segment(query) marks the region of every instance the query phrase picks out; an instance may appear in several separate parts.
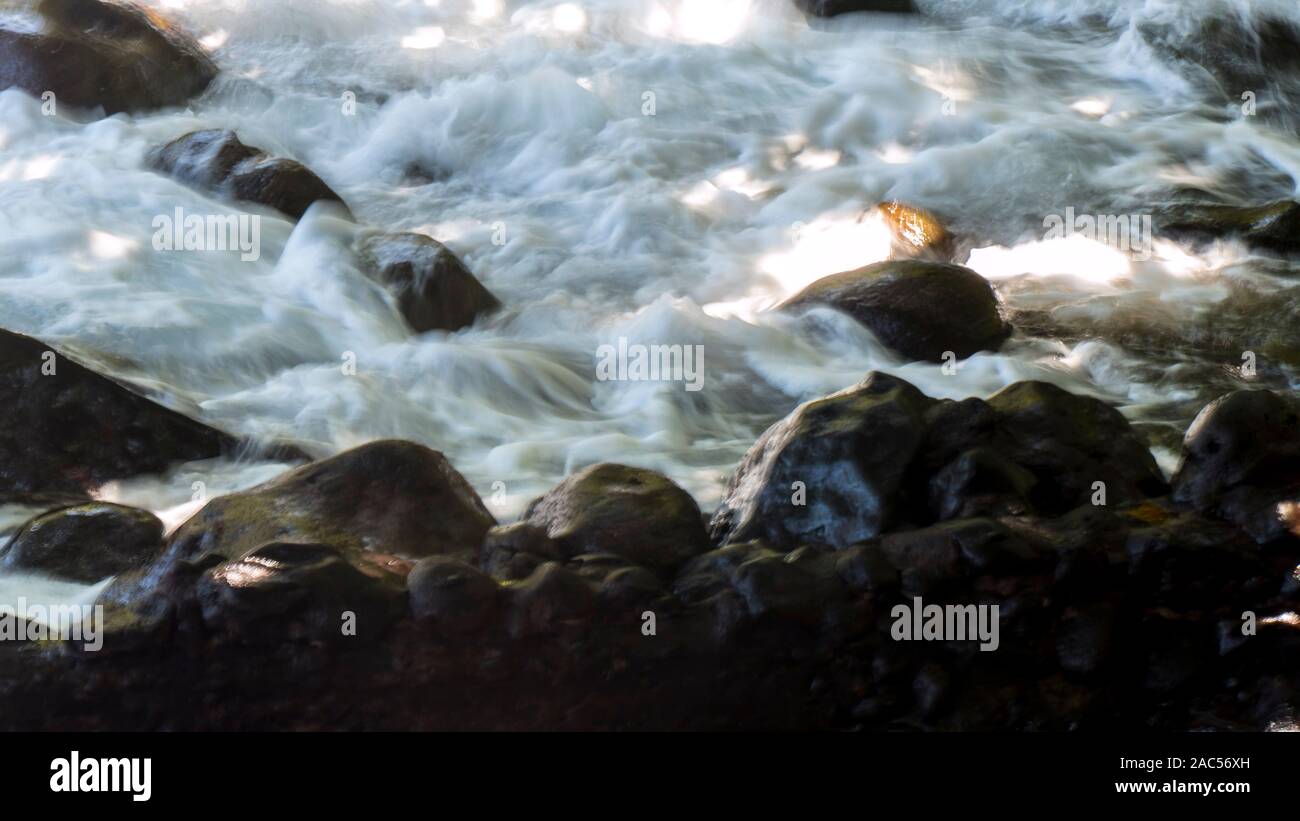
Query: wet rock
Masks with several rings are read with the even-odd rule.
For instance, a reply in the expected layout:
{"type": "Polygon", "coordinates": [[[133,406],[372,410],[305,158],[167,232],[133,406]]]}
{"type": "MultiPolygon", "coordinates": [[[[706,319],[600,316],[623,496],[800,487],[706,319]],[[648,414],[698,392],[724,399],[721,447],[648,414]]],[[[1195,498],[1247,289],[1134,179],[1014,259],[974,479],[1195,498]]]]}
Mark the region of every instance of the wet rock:
{"type": "Polygon", "coordinates": [[[418,333],[434,330],[455,331],[473,324],[478,317],[492,313],[501,307],[499,300],[481,284],[453,252],[432,238],[416,233],[382,234],[358,243],[358,253],[370,276],[393,292],[400,312],[411,329],[418,333]]]}
{"type": "Polygon", "coordinates": [[[932,716],[942,708],[952,689],[952,677],[943,666],[931,663],[924,666],[918,673],[913,684],[913,691],[919,713],[923,716],[932,716]]]}
{"type": "Polygon", "coordinates": [[[0,558],[0,566],[13,569],[36,571],[74,581],[90,583],[130,570],[140,568],[157,557],[162,550],[164,530],[162,522],[150,512],[114,504],[96,502],[49,511],[38,515],[21,526],[9,542],[0,558]]]}
{"type": "MultiPolygon", "coordinates": [[[[839,592],[826,578],[821,579],[780,557],[762,557],[749,560],[735,569],[733,586],[743,597],[751,615],[755,618],[768,616],[812,626],[818,624],[831,596],[839,592]]],[[[834,579],[834,585],[838,586],[838,579],[834,579]]]]}
{"type": "Polygon", "coordinates": [[[1033,511],[1031,500],[1037,480],[1034,474],[991,447],[978,447],[964,452],[934,475],[929,484],[929,497],[931,509],[939,521],[983,515],[1016,515],[1033,511]]]}
{"type": "Polygon", "coordinates": [[[819,17],[831,17],[847,13],[868,11],[904,13],[915,13],[917,10],[912,0],[795,0],[795,4],[805,13],[819,17]]]}
{"type": "Polygon", "coordinates": [[[986,519],[971,519],[948,522],[921,529],[886,534],[881,541],[880,550],[899,571],[902,591],[906,596],[927,595],[952,589],[969,580],[977,573],[1023,571],[1039,558],[1039,553],[1013,532],[999,523],[986,519]]]}
{"type": "Polygon", "coordinates": [[[1113,603],[1097,603],[1077,609],[1069,609],[1063,615],[1056,642],[1057,658],[1063,669],[1070,673],[1085,675],[1097,672],[1111,656],[1116,640],[1117,612],[1113,603]]]}
{"type": "Polygon", "coordinates": [[[250,550],[239,558],[210,568],[196,583],[196,596],[205,624],[216,633],[249,642],[279,645],[296,640],[317,641],[358,638],[375,641],[403,610],[403,590],[397,579],[376,569],[366,572],[347,560],[341,552],[327,545],[275,541],[250,550]]]}
{"type": "Polygon", "coordinates": [[[404,575],[400,557],[415,559],[433,555],[475,556],[494,520],[472,488],[440,453],[412,442],[385,440],[366,444],[325,460],[300,467],[255,488],[215,498],[174,532],[158,571],[213,555],[235,562],[263,544],[290,541],[327,545],[358,565],[385,568],[404,575]]]}
{"type": "Polygon", "coordinates": [[[1257,13],[1206,14],[1183,18],[1176,24],[1152,19],[1136,25],[1136,33],[1157,57],[1195,79],[1203,79],[1216,83],[1230,100],[1239,101],[1243,92],[1252,90],[1258,92],[1270,86],[1276,73],[1300,70],[1300,28],[1286,18],[1261,11],[1257,13]]]}
{"type": "Polygon", "coordinates": [[[466,636],[482,630],[496,618],[502,605],[504,594],[499,584],[489,576],[460,560],[445,556],[436,556],[423,559],[415,565],[407,579],[411,612],[418,618],[432,622],[442,636],[466,636]]]}
{"type": "Polygon", "coordinates": [[[1156,226],[1161,233],[1173,237],[1203,241],[1235,236],[1261,248],[1284,252],[1300,250],[1300,204],[1289,199],[1255,206],[1240,206],[1224,204],[1183,204],[1167,208],[1159,217],[1156,226]]]}
{"type": "Polygon", "coordinates": [[[138,475],[161,473],[175,463],[215,457],[236,448],[233,438],[145,398],[125,386],[91,371],[37,340],[0,329],[0,451],[0,500],[25,503],[64,502],[85,499],[90,491],[109,481],[138,475]]]}
{"type": "Polygon", "coordinates": [[[873,332],[888,347],[910,359],[943,362],[946,352],[963,359],[983,350],[997,350],[1010,334],[1010,328],[1001,316],[998,300],[988,281],[972,270],[958,265],[913,260],[898,260],[878,263],[818,280],[785,303],[782,308],[798,308],[824,304],[845,312],[873,332]]]}
{"type": "Polygon", "coordinates": [[[877,209],[893,237],[891,253],[894,258],[917,258],[941,262],[949,262],[954,252],[955,239],[938,216],[926,210],[897,201],[890,201],[880,205],[877,209]]]}
{"type": "Polygon", "coordinates": [[[95,0],[41,0],[32,15],[34,25],[16,25],[14,19],[0,21],[0,91],[15,86],[37,97],[50,90],[58,103],[80,108],[102,108],[109,114],[178,106],[204,91],[219,71],[198,43],[157,12],[132,3],[95,0]]]}
{"type": "Polygon", "coordinates": [[[589,467],[567,478],[559,485],[530,505],[525,520],[545,529],[549,538],[559,543],[568,557],[588,553],[609,553],[646,568],[669,571],[708,549],[708,540],[699,508],[691,496],[662,474],[634,467],[605,463],[589,467]]]}
{"type": "Polygon", "coordinates": [[[147,158],[149,166],[196,188],[237,200],[265,205],[298,220],[315,201],[333,201],[348,210],[341,197],[307,167],[291,159],[272,157],[263,150],[243,144],[234,131],[215,129],[188,133],[152,150],[147,158]]]}
{"type": "Polygon", "coordinates": [[[1186,433],[1181,463],[1173,479],[1174,499],[1204,513],[1228,519],[1246,531],[1260,544],[1287,535],[1289,516],[1300,503],[1300,401],[1294,396],[1271,391],[1240,391],[1232,392],[1210,403],[1200,412],[1186,433]]]}
{"type": "Polygon", "coordinates": [[[567,626],[580,627],[587,625],[598,606],[599,599],[596,587],[581,575],[554,562],[546,562],[524,581],[511,583],[507,588],[510,599],[510,633],[516,637],[552,633],[567,626]]]}
{"type": "Polygon", "coordinates": [[[842,547],[874,537],[889,525],[906,469],[924,436],[923,412],[932,401],[907,382],[875,372],[857,387],[805,404],[767,430],[745,456],[729,483],[726,497],[711,521],[713,540],[722,543],[762,538],[774,545],[792,547],[800,543],[815,542],[842,547]]]}
{"type": "Polygon", "coordinates": [[[545,528],[526,522],[517,522],[512,524],[494,527],[485,535],[480,554],[480,566],[492,576],[508,580],[518,580],[526,578],[544,561],[561,561],[566,557],[560,545],[547,536],[545,528]]]}
{"type": "Polygon", "coordinates": [[[1134,502],[1166,492],[1166,485],[1151,453],[1120,412],[1100,400],[1070,393],[1049,383],[1030,381],[1013,384],[989,399],[987,404],[999,413],[1004,429],[1015,444],[1013,459],[1037,477],[1032,500],[1040,509],[1061,513],[1092,500],[1094,482],[1105,482],[1106,504],[1134,502]]]}
{"type": "Polygon", "coordinates": [[[878,593],[897,589],[900,581],[898,569],[894,566],[878,543],[867,543],[859,545],[854,545],[839,551],[836,558],[836,569],[842,582],[851,590],[878,593]]]}
{"type": "Polygon", "coordinates": [[[666,591],[663,582],[653,573],[643,567],[627,566],[612,571],[601,580],[599,591],[601,597],[617,606],[636,607],[650,604],[664,595],[666,591]]]}

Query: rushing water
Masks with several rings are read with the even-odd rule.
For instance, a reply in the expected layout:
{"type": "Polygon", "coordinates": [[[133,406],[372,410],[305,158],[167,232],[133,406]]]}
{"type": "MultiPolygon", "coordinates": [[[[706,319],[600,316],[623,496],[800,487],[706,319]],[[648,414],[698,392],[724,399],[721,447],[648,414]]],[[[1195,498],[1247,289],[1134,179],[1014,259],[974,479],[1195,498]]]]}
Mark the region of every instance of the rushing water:
{"type": "MultiPolygon", "coordinates": [[[[224,72],[189,111],[89,120],[43,116],[40,101],[13,90],[0,96],[0,325],[65,347],[213,425],[251,436],[291,440],[322,456],[377,437],[413,438],[445,452],[503,519],[572,470],[607,459],[663,470],[711,509],[730,470],[763,429],[802,401],[851,385],[873,368],[897,373],[936,397],[985,396],[1019,379],[1045,379],[1110,400],[1131,417],[1184,425],[1196,406],[1224,389],[1227,362],[1202,362],[1177,347],[1129,345],[1133,324],[1174,336],[1246,283],[1265,295],[1286,286],[1291,265],[1262,260],[1234,241],[1201,250],[1159,241],[1145,263],[1088,239],[1043,241],[1047,214],[1142,212],[1155,193],[1187,181],[1293,196],[1300,144],[1260,118],[1237,117],[1155,57],[1134,31],[1144,19],[1191,25],[1208,7],[1267,5],[1183,0],[929,0],[929,19],[860,14],[810,26],[788,0],[393,1],[389,0],[166,0],[157,4],[203,40],[224,72]],[[358,272],[346,250],[357,229],[318,208],[297,224],[263,211],[260,259],[242,262],[238,252],[156,252],[153,219],[174,212],[234,214],[238,209],[144,168],[149,146],[202,127],[234,127],[247,143],[304,161],[341,193],[365,226],[426,232],[450,245],[509,309],[461,333],[411,336],[381,290],[358,272]],[[964,241],[958,258],[992,280],[1011,309],[1048,309],[1091,322],[1097,338],[1069,341],[1019,335],[999,353],[974,355],[956,373],[896,359],[855,323],[826,309],[795,317],[764,310],[815,278],[885,258],[888,236],[862,209],[892,197],[937,211],[964,241]],[[703,345],[704,389],[688,392],[681,383],[598,381],[595,352],[623,336],[633,343],[703,345]]],[[[210,495],[267,479],[283,466],[218,462],[104,488],[100,495],[159,510],[173,523],[195,509],[196,487],[210,495]]],[[[1300,15],[1294,3],[1276,3],[1277,14],[1300,15]]]]}

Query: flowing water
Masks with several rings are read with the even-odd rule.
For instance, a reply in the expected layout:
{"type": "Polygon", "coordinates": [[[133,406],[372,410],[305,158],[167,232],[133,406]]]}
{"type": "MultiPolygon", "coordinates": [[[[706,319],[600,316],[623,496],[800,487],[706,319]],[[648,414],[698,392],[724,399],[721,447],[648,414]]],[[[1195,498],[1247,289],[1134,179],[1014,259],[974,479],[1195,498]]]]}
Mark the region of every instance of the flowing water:
{"type": "MultiPolygon", "coordinates": [[[[1281,118],[1245,117],[1159,58],[1136,33],[1145,20],[1190,27],[1210,9],[1300,16],[1295,3],[1085,0],[925,1],[928,18],[857,14],[810,25],[788,0],[389,1],[383,0],[170,0],[154,3],[201,39],[224,71],[189,111],[95,119],[43,115],[40,101],[15,91],[0,93],[0,326],[39,337],[207,422],[240,434],[291,441],[321,456],[382,436],[415,439],[445,452],[504,520],[571,471],[606,459],[662,470],[712,508],[732,467],[763,430],[802,401],[854,384],[872,369],[897,373],[935,397],[986,396],[1019,379],[1043,379],[1098,396],[1176,437],[1199,405],[1234,385],[1240,354],[1206,356],[1187,335],[1243,288],[1262,304],[1291,283],[1292,266],[1227,240],[1198,249],[1159,239],[1145,262],[1089,238],[1044,239],[1047,215],[1149,213],[1153,199],[1185,183],[1252,193],[1260,199],[1294,196],[1300,146],[1281,118]],[[1009,310],[1088,330],[1073,337],[1023,330],[1000,352],[971,356],[956,372],[896,358],[853,321],[826,309],[795,317],[766,310],[816,278],[886,258],[889,235],[863,209],[892,197],[938,212],[962,240],[958,258],[993,281],[1009,310]],[[143,167],[148,147],[198,128],[235,128],[246,143],[304,161],[345,197],[364,229],[317,208],[296,224],[262,211],[260,258],[244,262],[238,252],[157,252],[152,242],[158,215],[238,213],[240,206],[194,191],[143,167]],[[359,230],[421,230],[447,243],[508,308],[460,333],[411,336],[382,290],[359,272],[347,250],[359,230]],[[668,381],[599,381],[596,351],[618,343],[703,345],[703,390],[668,381]]],[[[209,496],[271,478],[283,465],[215,461],[101,489],[100,496],[154,509],[174,525],[209,496]]],[[[1152,437],[1166,470],[1175,458],[1168,438],[1152,437]]],[[[1268,377],[1295,386],[1294,370],[1268,377]]]]}

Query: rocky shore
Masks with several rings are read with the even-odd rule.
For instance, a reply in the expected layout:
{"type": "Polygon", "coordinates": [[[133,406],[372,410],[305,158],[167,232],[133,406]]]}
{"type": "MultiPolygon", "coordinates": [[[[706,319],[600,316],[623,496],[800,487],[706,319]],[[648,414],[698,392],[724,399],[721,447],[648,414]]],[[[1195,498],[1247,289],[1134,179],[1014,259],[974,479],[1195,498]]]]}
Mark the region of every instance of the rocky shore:
{"type": "MultiPolygon", "coordinates": [[[[1296,727],[1300,707],[1300,397],[1282,390],[1234,389],[1204,407],[1183,437],[1178,471],[1166,478],[1138,429],[1108,403],[1040,381],[1019,381],[986,399],[935,399],[901,378],[876,371],[851,388],[803,404],[764,432],[737,467],[719,509],[708,512],[665,474],[608,462],[584,467],[532,502],[518,522],[499,522],[446,455],[416,442],[381,439],[318,461],[280,443],[244,441],[106,377],[37,339],[0,330],[0,500],[43,508],[0,548],[0,567],[84,583],[114,577],[95,602],[103,611],[102,647],[90,653],[76,640],[0,641],[0,730],[378,729],[1259,730],[1296,727]],[[93,499],[97,486],[195,460],[272,454],[299,465],[263,485],[214,498],[171,533],[153,513],[93,499]],[[996,608],[1000,637],[991,653],[970,639],[899,640],[898,612],[926,603],[996,608]]],[[[38,10],[53,25],[41,34],[0,29],[0,88],[16,86],[110,114],[180,104],[203,91],[218,69],[185,35],[129,4],[44,0],[38,10]],[[68,73],[82,53],[103,75],[68,73]]],[[[953,240],[931,215],[890,202],[896,233],[917,245],[904,257],[821,279],[781,308],[834,307],[858,321],[905,361],[948,362],[1001,347],[1020,327],[982,276],[950,261],[953,240]]],[[[297,220],[319,200],[354,218],[341,196],[306,166],[244,144],[232,130],[178,134],[147,157],[148,166],[219,197],[273,208],[297,220]]],[[[374,232],[355,247],[362,269],[390,290],[412,332],[457,331],[496,313],[503,305],[444,244],[422,234],[374,232]]],[[[1248,206],[1190,201],[1167,221],[1170,236],[1241,235],[1275,249],[1294,246],[1294,204],[1248,206]]],[[[865,4],[800,2],[810,14],[832,16],[865,4]]],[[[874,10],[911,11],[902,3],[865,3],[874,10]]]]}
{"type": "MultiPolygon", "coordinates": [[[[7,729],[460,728],[1263,729],[1295,721],[1300,651],[1300,399],[1271,391],[1237,391],[1205,407],[1186,436],[1182,465],[1168,486],[1125,419],[1106,404],[1041,383],[1018,383],[987,400],[933,400],[897,377],[872,373],[859,386],[804,405],[768,430],[736,471],[730,495],[710,520],[667,476],[614,463],[589,466],[534,502],[519,522],[500,525],[444,456],[414,442],[379,441],[297,468],[255,489],[216,498],[168,536],[149,512],[93,503],[49,510],[18,530],[0,558],[4,565],[84,580],[117,574],[100,598],[105,627],[100,650],[86,653],[78,641],[0,642],[0,725],[7,729]],[[972,641],[897,641],[895,608],[918,601],[997,606],[1001,635],[996,652],[984,653],[972,641]]],[[[56,452],[31,452],[34,468],[56,459],[66,473],[99,471],[95,452],[66,448],[56,452]]],[[[105,379],[87,399],[135,396],[105,379]]],[[[7,404],[40,401],[40,397],[11,391],[7,404]]]]}

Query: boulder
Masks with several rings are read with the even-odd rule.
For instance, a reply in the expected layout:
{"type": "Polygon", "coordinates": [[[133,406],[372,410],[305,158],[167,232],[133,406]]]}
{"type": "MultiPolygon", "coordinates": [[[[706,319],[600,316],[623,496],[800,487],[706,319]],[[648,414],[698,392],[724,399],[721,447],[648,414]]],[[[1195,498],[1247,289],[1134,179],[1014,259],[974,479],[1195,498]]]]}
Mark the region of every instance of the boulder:
{"type": "Polygon", "coordinates": [[[762,538],[774,545],[790,546],[812,541],[840,548],[876,536],[890,525],[907,468],[925,436],[924,412],[932,401],[904,380],[875,372],[856,387],[805,404],[767,430],[743,458],[710,525],[713,539],[721,544],[762,538]]]}
{"type": "Polygon", "coordinates": [[[1213,401],[1198,414],[1185,435],[1181,463],[1173,479],[1174,500],[1237,524],[1261,544],[1287,534],[1290,520],[1300,502],[1300,400],[1294,395],[1265,390],[1238,390],[1213,401]]]}
{"type": "Polygon", "coordinates": [[[207,628],[221,636],[235,636],[241,641],[281,646],[287,641],[320,641],[357,638],[376,640],[403,611],[404,590],[398,579],[375,568],[363,568],[350,561],[341,551],[327,545],[295,542],[272,542],[263,544],[232,561],[218,563],[201,575],[195,586],[195,598],[207,628]]]}
{"type": "Polygon", "coordinates": [[[875,373],[857,387],[803,405],[765,432],[742,460],[710,525],[713,539],[722,544],[759,538],[785,550],[811,542],[841,548],[875,537],[886,530],[978,516],[1020,515],[1034,512],[1060,514],[1092,501],[1096,481],[1105,483],[1107,505],[1135,503],[1168,491],[1152,455],[1119,412],[1095,398],[1074,395],[1044,382],[1022,382],[1008,387],[989,400],[935,401],[897,377],[875,373]]]}
{"type": "Polygon", "coordinates": [[[831,17],[846,13],[870,11],[879,12],[914,13],[918,10],[912,0],[795,0],[795,4],[805,13],[819,17],[831,17]]]}
{"type": "Polygon", "coordinates": [[[845,312],[873,332],[886,346],[910,359],[943,362],[947,352],[963,359],[981,350],[996,350],[1010,334],[1010,326],[1003,320],[996,295],[986,280],[974,271],[958,265],[916,260],[891,260],[817,280],[781,306],[786,309],[825,304],[845,312]]]}
{"type": "Polygon", "coordinates": [[[1059,387],[1040,381],[1025,381],[1010,385],[989,399],[987,404],[998,413],[1006,437],[1012,444],[1012,457],[1018,464],[1032,472],[1037,480],[1032,494],[1036,505],[1043,510],[1059,514],[1092,500],[1094,482],[1105,482],[1107,505],[1134,502],[1166,492],[1167,486],[1151,452],[1118,410],[1093,397],[1072,394],[1059,387]]]}
{"type": "Polygon", "coordinates": [[[188,133],[152,150],[146,160],[150,167],[174,177],[185,184],[236,200],[261,204],[275,209],[295,219],[300,219],[311,204],[319,200],[337,202],[347,211],[347,207],[340,196],[307,167],[291,159],[273,157],[263,150],[242,144],[235,132],[228,130],[212,129],[188,133]]]}
{"type": "Polygon", "coordinates": [[[216,457],[236,447],[233,438],[141,396],[128,387],[97,374],[32,338],[0,329],[0,500],[25,503],[62,502],[86,499],[90,491],[111,480],[162,472],[175,463],[216,457]]]}
{"type": "Polygon", "coordinates": [[[369,275],[389,289],[408,325],[417,333],[434,330],[455,331],[470,325],[480,316],[494,312],[502,306],[499,300],[480,283],[456,255],[437,240],[417,233],[381,234],[358,243],[358,254],[369,275]]]}
{"type": "Polygon", "coordinates": [[[708,540],[700,510],[691,495],[661,474],[649,470],[602,462],[573,475],[529,506],[525,519],[528,523],[545,529],[547,536],[559,544],[567,558],[587,553],[609,553],[635,564],[658,570],[671,570],[692,557],[708,549],[708,540]]]}
{"type": "Polygon", "coordinates": [[[18,14],[32,17],[28,25],[14,23],[19,17],[0,18],[0,90],[16,86],[37,97],[52,91],[58,103],[81,108],[103,108],[106,113],[132,112],[182,105],[205,90],[219,71],[198,43],[154,10],[118,0],[43,0],[18,14]]]}
{"type": "Polygon", "coordinates": [[[599,596],[595,585],[577,573],[553,562],[542,563],[526,580],[510,583],[506,588],[509,599],[510,614],[509,627],[511,635],[517,638],[553,633],[568,626],[589,630],[591,618],[599,606],[599,596]]]}
{"type": "Polygon", "coordinates": [[[24,523],[10,540],[0,558],[0,567],[34,571],[77,582],[92,583],[117,574],[142,567],[157,557],[162,550],[164,531],[163,523],[149,511],[107,503],[94,502],[45,512],[24,523]]]}
{"type": "Polygon", "coordinates": [[[404,576],[407,570],[403,560],[435,555],[475,556],[494,520],[474,490],[441,453],[412,442],[382,439],[296,469],[252,489],[214,498],[174,533],[156,573],[164,573],[184,563],[201,563],[214,556],[225,561],[238,561],[265,544],[292,542],[326,546],[360,567],[377,567],[404,576]]]}
{"type": "Polygon", "coordinates": [[[1259,92],[1271,85],[1277,73],[1300,70],[1300,28],[1290,19],[1261,10],[1257,13],[1204,14],[1193,17],[1180,15],[1182,25],[1155,19],[1144,21],[1135,26],[1137,35],[1159,59],[1195,79],[1205,79],[1218,85],[1228,99],[1239,102],[1244,91],[1259,92]]]}
{"type": "Polygon", "coordinates": [[[481,571],[455,558],[447,556],[433,556],[421,560],[414,566],[407,580],[411,612],[419,619],[431,622],[442,636],[469,635],[481,630],[497,616],[503,597],[502,588],[495,580],[481,571]]]}

